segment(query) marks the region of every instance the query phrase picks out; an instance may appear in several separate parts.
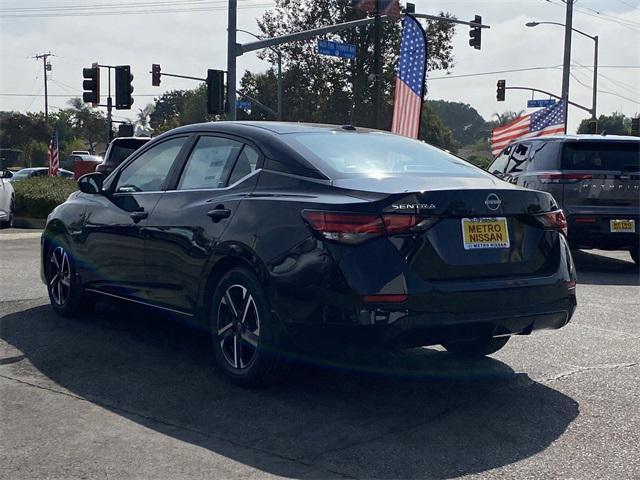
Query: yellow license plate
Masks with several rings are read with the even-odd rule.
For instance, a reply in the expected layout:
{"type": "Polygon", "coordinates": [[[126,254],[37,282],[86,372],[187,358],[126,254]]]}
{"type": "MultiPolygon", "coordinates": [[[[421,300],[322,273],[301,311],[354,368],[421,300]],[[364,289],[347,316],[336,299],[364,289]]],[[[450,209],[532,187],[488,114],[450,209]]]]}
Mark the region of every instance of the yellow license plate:
{"type": "Polygon", "coordinates": [[[635,226],[635,220],[629,219],[611,219],[610,222],[610,231],[614,233],[633,233],[636,231],[635,226]]]}
{"type": "Polygon", "coordinates": [[[465,218],[461,219],[462,225],[463,241],[465,250],[482,249],[486,249],[509,248],[510,244],[506,218],[502,217],[493,217],[489,218],[465,218]]]}

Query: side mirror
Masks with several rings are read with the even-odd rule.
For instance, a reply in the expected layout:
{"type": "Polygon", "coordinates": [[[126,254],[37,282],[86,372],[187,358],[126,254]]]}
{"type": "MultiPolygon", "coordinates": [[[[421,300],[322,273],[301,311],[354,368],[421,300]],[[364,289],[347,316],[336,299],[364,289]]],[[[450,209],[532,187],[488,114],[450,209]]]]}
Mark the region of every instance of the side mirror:
{"type": "Polygon", "coordinates": [[[103,183],[104,177],[102,172],[92,172],[82,176],[78,180],[78,185],[81,192],[89,194],[101,194],[103,190],[103,183]]]}
{"type": "Polygon", "coordinates": [[[9,179],[13,177],[13,173],[7,169],[0,171],[0,178],[4,178],[9,179]]]}

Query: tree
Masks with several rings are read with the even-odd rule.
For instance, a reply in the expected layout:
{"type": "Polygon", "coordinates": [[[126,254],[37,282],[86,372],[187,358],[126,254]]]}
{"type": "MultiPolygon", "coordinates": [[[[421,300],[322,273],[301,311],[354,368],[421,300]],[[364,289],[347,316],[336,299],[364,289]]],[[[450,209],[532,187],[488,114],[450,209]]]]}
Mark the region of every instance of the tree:
{"type": "MultiPolygon", "coordinates": [[[[326,36],[331,39],[356,44],[356,60],[336,59],[318,55],[316,51],[316,39],[280,45],[285,73],[284,115],[287,120],[344,124],[349,123],[365,126],[373,126],[372,96],[373,86],[373,25],[368,25],[326,36]]],[[[292,32],[364,18],[365,14],[350,7],[348,2],[337,2],[333,0],[309,0],[294,2],[290,0],[276,0],[274,8],[266,12],[258,22],[258,26],[264,35],[270,37],[292,32]]],[[[382,77],[383,103],[382,112],[383,128],[389,128],[391,123],[392,103],[397,58],[401,36],[400,21],[383,21],[382,77]]],[[[454,24],[437,21],[428,23],[429,69],[449,69],[453,63],[451,39],[454,32],[454,24]]],[[[260,101],[266,103],[271,93],[260,88],[261,79],[253,80],[245,74],[243,78],[242,87],[248,90],[260,101]]],[[[275,53],[267,48],[257,54],[262,58],[267,58],[275,64],[275,53]]]]}
{"type": "Polygon", "coordinates": [[[151,103],[141,109],[138,109],[137,117],[135,121],[136,129],[136,135],[143,133],[151,133],[150,122],[150,116],[153,112],[155,108],[154,104],[151,103]]]}
{"type": "MultiPolygon", "coordinates": [[[[627,117],[622,113],[618,112],[615,112],[610,115],[600,115],[597,120],[597,130],[599,133],[606,132],[607,134],[622,135],[629,135],[631,130],[631,118],[627,117]]],[[[589,126],[592,120],[590,119],[583,119],[580,124],[577,131],[578,134],[583,134],[590,133],[589,126]]]]}
{"type": "Polygon", "coordinates": [[[457,150],[451,130],[445,126],[436,112],[428,103],[424,103],[422,111],[419,138],[424,140],[430,144],[447,150],[453,153],[457,153],[457,150]]]}
{"type": "Polygon", "coordinates": [[[157,99],[156,99],[153,111],[149,115],[149,124],[155,133],[161,133],[176,127],[189,124],[205,122],[215,120],[216,117],[207,113],[206,109],[207,107],[206,86],[203,84],[196,88],[191,90],[177,90],[166,92],[157,99]]]}
{"type": "Polygon", "coordinates": [[[441,100],[430,100],[426,103],[438,115],[445,126],[450,129],[454,140],[459,145],[468,145],[473,143],[483,136],[486,137],[487,129],[485,120],[471,105],[460,102],[452,102],[441,100]]]}
{"type": "Polygon", "coordinates": [[[85,140],[90,151],[93,153],[98,143],[108,143],[109,135],[108,131],[109,125],[106,118],[101,112],[93,110],[79,98],[72,98],[67,102],[71,107],[69,110],[71,114],[70,120],[72,125],[75,130],[76,136],[85,140]]]}
{"type": "Polygon", "coordinates": [[[513,111],[506,111],[501,114],[499,113],[494,113],[493,117],[496,117],[496,122],[492,122],[491,128],[503,126],[511,122],[525,113],[525,110],[521,110],[517,112],[513,111]]]}

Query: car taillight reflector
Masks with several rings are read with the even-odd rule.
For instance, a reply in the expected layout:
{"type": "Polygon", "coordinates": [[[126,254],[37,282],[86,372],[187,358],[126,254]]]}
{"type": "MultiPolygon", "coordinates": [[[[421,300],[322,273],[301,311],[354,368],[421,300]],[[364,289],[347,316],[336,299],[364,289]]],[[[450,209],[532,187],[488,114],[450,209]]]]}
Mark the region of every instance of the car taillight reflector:
{"type": "Polygon", "coordinates": [[[408,299],[408,295],[404,294],[376,294],[374,295],[364,295],[363,299],[365,303],[400,303],[405,301],[408,299]]]}
{"type": "Polygon", "coordinates": [[[593,175],[591,174],[567,173],[555,172],[551,172],[547,173],[543,173],[539,174],[539,178],[542,183],[568,183],[580,181],[585,180],[589,180],[593,179],[593,175]]]}
{"type": "Polygon", "coordinates": [[[574,218],[574,222],[577,223],[596,223],[597,221],[598,220],[594,217],[576,217],[578,218],[574,218]]]}
{"type": "Polygon", "coordinates": [[[567,221],[564,213],[562,209],[537,215],[535,216],[545,229],[553,230],[557,230],[563,232],[566,236],[567,232],[567,221]]]}
{"type": "Polygon", "coordinates": [[[393,214],[364,214],[306,210],[301,213],[312,229],[327,239],[341,243],[356,244],[387,235],[403,233],[409,233],[413,230],[424,230],[433,224],[438,219],[424,219],[415,215],[393,214]]]}

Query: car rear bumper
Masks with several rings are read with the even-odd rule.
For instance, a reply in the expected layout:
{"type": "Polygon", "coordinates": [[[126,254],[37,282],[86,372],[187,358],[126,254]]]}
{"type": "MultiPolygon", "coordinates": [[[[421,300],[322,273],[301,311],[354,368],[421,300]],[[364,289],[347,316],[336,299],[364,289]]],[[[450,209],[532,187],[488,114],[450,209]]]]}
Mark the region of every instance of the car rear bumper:
{"type": "Polygon", "coordinates": [[[637,249],[640,242],[640,216],[636,214],[631,214],[627,211],[616,213],[617,212],[602,213],[576,213],[568,216],[568,240],[571,248],[596,248],[606,250],[626,250],[637,249]],[[634,220],[636,232],[611,232],[610,221],[615,219],[634,220]]]}

